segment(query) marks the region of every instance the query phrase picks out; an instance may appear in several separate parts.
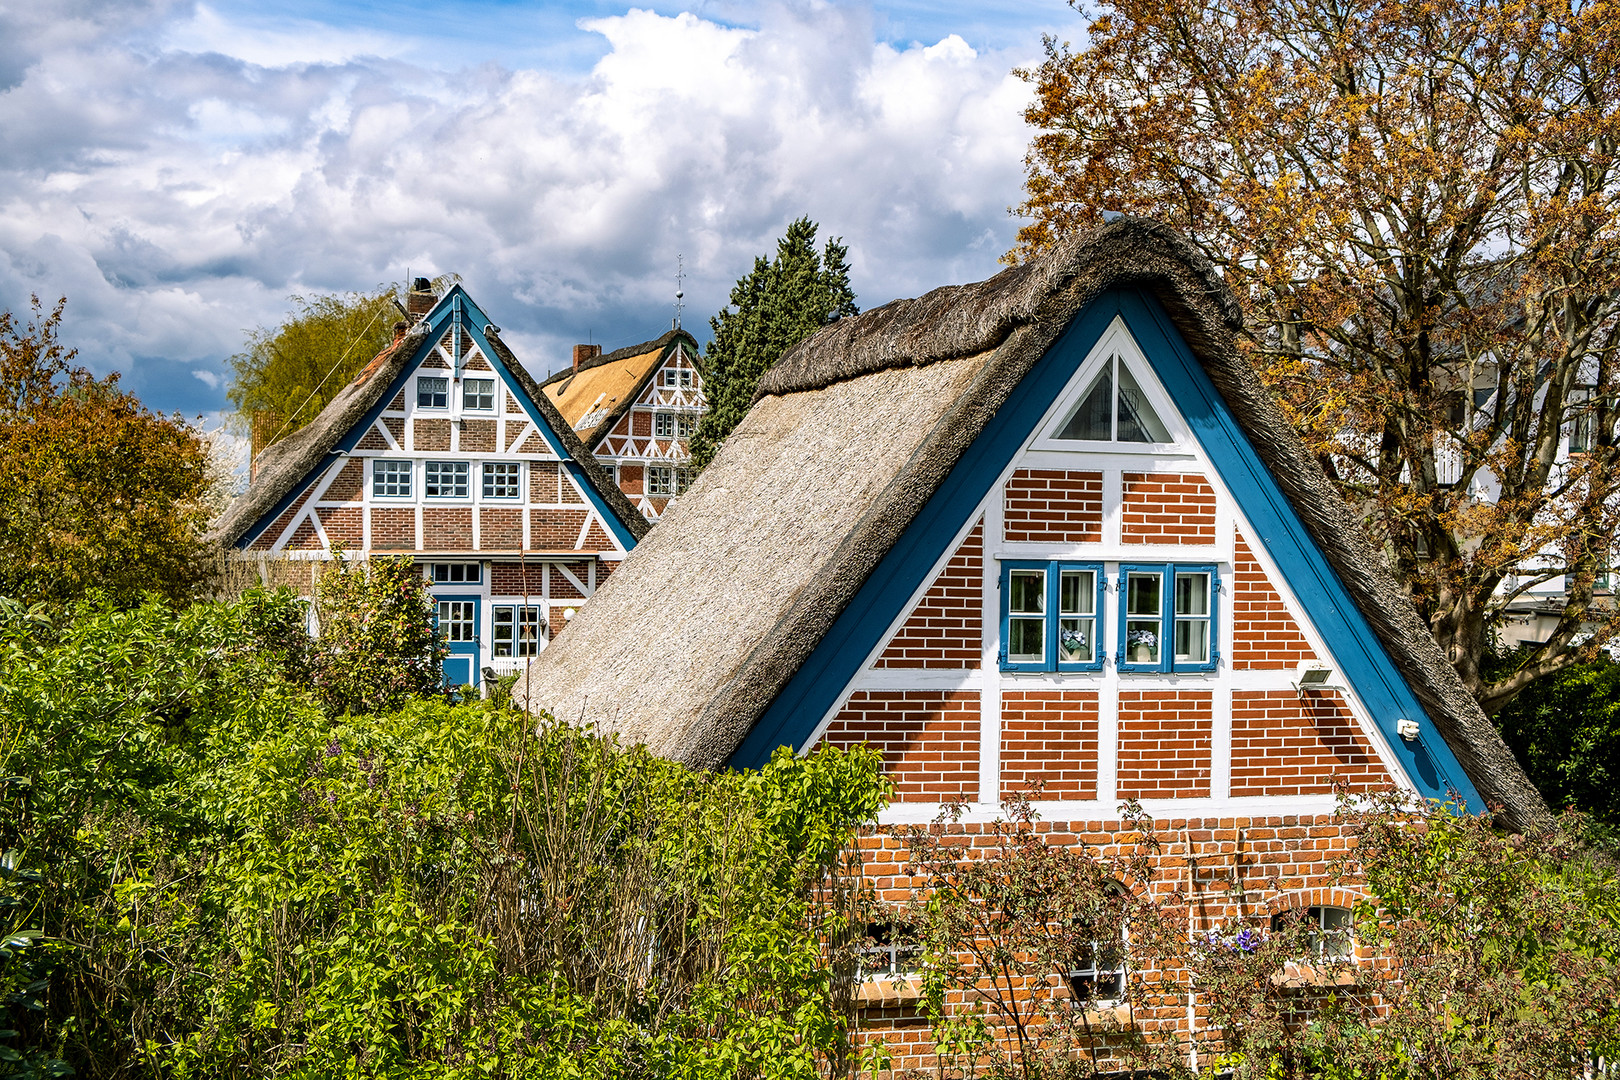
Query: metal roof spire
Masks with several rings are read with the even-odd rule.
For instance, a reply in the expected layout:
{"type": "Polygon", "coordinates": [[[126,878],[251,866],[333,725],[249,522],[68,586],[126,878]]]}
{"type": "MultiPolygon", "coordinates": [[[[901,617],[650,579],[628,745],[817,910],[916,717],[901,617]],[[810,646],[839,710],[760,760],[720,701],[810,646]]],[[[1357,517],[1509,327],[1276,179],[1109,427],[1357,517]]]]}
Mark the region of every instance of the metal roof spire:
{"type": "Polygon", "coordinates": [[[684,278],[683,255],[678,253],[677,258],[677,266],[675,302],[674,306],[675,314],[673,321],[672,328],[677,330],[681,329],[681,320],[684,306],[683,302],[684,296],[684,278]]]}

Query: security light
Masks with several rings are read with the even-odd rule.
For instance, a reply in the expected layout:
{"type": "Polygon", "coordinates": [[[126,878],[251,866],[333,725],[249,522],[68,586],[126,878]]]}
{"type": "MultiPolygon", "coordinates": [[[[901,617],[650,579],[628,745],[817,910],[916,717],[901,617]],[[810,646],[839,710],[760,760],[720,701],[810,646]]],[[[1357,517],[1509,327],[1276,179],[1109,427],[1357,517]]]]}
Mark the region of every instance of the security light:
{"type": "Polygon", "coordinates": [[[1295,682],[1296,689],[1321,689],[1328,688],[1334,672],[1332,668],[1313,661],[1302,661],[1298,667],[1295,682]]]}
{"type": "Polygon", "coordinates": [[[1420,730],[1419,722],[1409,719],[1403,718],[1396,721],[1396,731],[1402,739],[1409,742],[1414,741],[1418,738],[1420,730]]]}

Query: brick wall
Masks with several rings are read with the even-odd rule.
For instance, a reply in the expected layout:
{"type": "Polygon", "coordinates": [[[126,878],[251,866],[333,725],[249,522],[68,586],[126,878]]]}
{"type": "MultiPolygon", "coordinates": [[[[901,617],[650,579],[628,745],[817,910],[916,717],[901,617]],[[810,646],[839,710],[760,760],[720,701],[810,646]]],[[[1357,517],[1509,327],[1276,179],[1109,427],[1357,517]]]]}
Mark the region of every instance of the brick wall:
{"type": "Polygon", "coordinates": [[[371,548],[376,549],[393,550],[414,548],[416,544],[415,510],[408,508],[371,508],[371,548]]]}
{"type": "Polygon", "coordinates": [[[490,574],[491,592],[494,596],[520,596],[538,597],[544,594],[544,576],[547,571],[547,564],[537,563],[496,562],[491,564],[490,574]]]}
{"type": "Polygon", "coordinates": [[[588,513],[583,510],[551,509],[530,509],[530,548],[540,550],[574,550],[588,513]]]}
{"type": "Polygon", "coordinates": [[[882,751],[887,773],[894,783],[895,800],[931,802],[975,796],[978,785],[979,737],[979,695],[977,691],[902,690],[898,691],[857,691],[828,727],[823,741],[845,747],[864,742],[882,751]]]}
{"type": "Polygon", "coordinates": [[[249,550],[264,551],[271,549],[301,510],[309,497],[310,489],[306,488],[305,492],[301,495],[254,541],[249,550]]]}
{"type": "Polygon", "coordinates": [[[1061,543],[1100,542],[1102,538],[1102,473],[1096,472],[1018,469],[1007,481],[1004,494],[1004,536],[1006,540],[1061,543]]]}
{"type": "Polygon", "coordinates": [[[418,418],[413,420],[413,447],[415,451],[450,451],[450,438],[451,422],[448,418],[418,418]]]}
{"type": "Polygon", "coordinates": [[[609,551],[616,550],[616,546],[599,519],[593,518],[581,545],[581,550],[592,551],[609,551]]]}
{"type": "MultiPolygon", "coordinates": [[[[1146,854],[1151,870],[1146,892],[1163,904],[1172,926],[1189,919],[1188,930],[1197,935],[1239,920],[1262,925],[1273,913],[1317,904],[1350,907],[1366,896],[1335,881],[1333,861],[1351,849],[1349,827],[1324,814],[1160,820],[1156,831],[1157,852],[1146,854]]],[[[1188,987],[1184,972],[1172,966],[1163,969],[1139,951],[1128,953],[1134,997],[1131,1021],[1151,1040],[1196,1037],[1202,1060],[1215,1049],[1207,1018],[1208,1001],[1192,989],[1197,1032],[1188,1032],[1188,987]]],[[[857,1044],[883,1039],[892,1053],[890,1079],[934,1074],[936,1062],[932,1034],[917,1006],[886,1004],[859,1008],[857,1044]]],[[[902,829],[884,827],[861,836],[862,874],[881,902],[904,906],[921,882],[910,874],[902,829]]],[[[1127,858],[1142,851],[1141,839],[1118,820],[1040,820],[1032,827],[1051,846],[1082,848],[1099,859],[1127,858]]],[[[995,826],[972,821],[943,824],[947,843],[960,848],[966,858],[994,854],[998,844],[995,826]]],[[[1035,992],[1061,1001],[1068,990],[1045,983],[1017,989],[1017,996],[1035,992]]],[[[965,1014],[972,1006],[958,990],[946,1000],[948,1011],[965,1014]]],[[[1106,1034],[1099,1036],[1097,1055],[1104,1069],[1114,1066],[1106,1034]]],[[[1376,953],[1361,945],[1356,958],[1364,968],[1377,964],[1376,953]]],[[[993,994],[989,980],[980,985],[993,994]]]]}
{"type": "Polygon", "coordinates": [[[386,451],[392,448],[376,423],[369,427],[356,443],[356,450],[379,450],[386,451]]]}
{"type": "Polygon", "coordinates": [[[342,468],[328,485],[321,499],[328,502],[347,502],[361,499],[363,492],[365,466],[362,460],[354,458],[347,459],[342,468]]]}
{"type": "Polygon", "coordinates": [[[482,507],[480,511],[480,548],[487,550],[510,550],[523,548],[522,510],[515,508],[500,508],[482,507]]]}
{"type": "Polygon", "coordinates": [[[342,507],[340,508],[326,508],[317,510],[322,526],[330,542],[343,545],[352,549],[363,545],[363,511],[361,507],[342,507]]]}
{"type": "Polygon", "coordinates": [[[982,518],[938,575],[874,666],[884,668],[980,668],[983,643],[982,615],[983,549],[982,518]]]}
{"type": "Polygon", "coordinates": [[[558,463],[543,461],[531,461],[529,469],[530,483],[530,502],[537,504],[553,504],[558,502],[558,463]]]}
{"type": "Polygon", "coordinates": [[[1095,799],[1098,759],[1098,693],[1090,690],[1003,690],[1002,697],[1001,748],[1001,792],[1003,797],[1032,791],[1032,784],[1041,783],[1040,799],[1095,799]]]}
{"type": "Polygon", "coordinates": [[[404,432],[405,428],[405,420],[401,417],[393,417],[383,416],[380,421],[390,434],[396,446],[403,447],[405,442],[404,432]]]}
{"type": "Polygon", "coordinates": [[[517,399],[516,396],[508,392],[504,392],[505,412],[509,414],[521,414],[525,411],[522,405],[517,399]]]}
{"type": "Polygon", "coordinates": [[[1123,477],[1122,510],[1122,541],[1126,543],[1151,544],[1213,544],[1215,540],[1215,493],[1205,478],[1197,474],[1151,473],[1124,473],[1123,477]]]}
{"type": "Polygon", "coordinates": [[[1119,694],[1118,727],[1117,793],[1120,798],[1179,798],[1208,797],[1211,793],[1212,745],[1212,692],[1205,690],[1121,690],[1119,694]]]}
{"type": "Polygon", "coordinates": [[[307,515],[300,522],[286,546],[286,550],[301,550],[310,551],[323,549],[324,545],[311,519],[307,515]]]}
{"type": "Polygon", "coordinates": [[[631,411],[631,419],[632,423],[631,432],[633,436],[641,438],[650,437],[652,433],[652,414],[644,410],[637,409],[631,411]]]}
{"type": "Polygon", "coordinates": [[[426,507],[422,509],[423,547],[427,550],[472,550],[472,511],[470,507],[426,507]]]}
{"type": "Polygon", "coordinates": [[[1331,793],[1336,778],[1346,781],[1354,791],[1389,785],[1392,781],[1337,692],[1282,690],[1233,692],[1233,710],[1231,795],[1280,796],[1331,793]]]}
{"type": "Polygon", "coordinates": [[[1315,659],[1313,651],[1243,538],[1240,534],[1237,538],[1232,590],[1232,602],[1234,635],[1232,661],[1234,669],[1282,669],[1296,667],[1302,660],[1315,659]]]}
{"type": "MultiPolygon", "coordinates": [[[[550,595],[556,599],[571,600],[583,600],[586,594],[577,587],[562,573],[554,567],[551,570],[550,595]]],[[[589,584],[588,569],[585,563],[571,563],[565,564],[574,577],[582,583],[589,584]]]]}
{"type": "Polygon", "coordinates": [[[468,419],[462,421],[459,445],[460,450],[470,452],[494,452],[496,448],[496,421],[492,419],[468,419]]]}
{"type": "Polygon", "coordinates": [[[618,469],[618,478],[621,489],[627,496],[638,496],[643,493],[644,475],[644,467],[640,465],[621,464],[618,469]]]}
{"type": "Polygon", "coordinates": [[[558,501],[565,504],[574,503],[582,503],[586,501],[570,474],[559,465],[558,469],[559,495],[558,501]]]}
{"type": "Polygon", "coordinates": [[[400,390],[394,397],[389,404],[388,409],[397,412],[404,411],[406,407],[404,390],[400,390]]]}

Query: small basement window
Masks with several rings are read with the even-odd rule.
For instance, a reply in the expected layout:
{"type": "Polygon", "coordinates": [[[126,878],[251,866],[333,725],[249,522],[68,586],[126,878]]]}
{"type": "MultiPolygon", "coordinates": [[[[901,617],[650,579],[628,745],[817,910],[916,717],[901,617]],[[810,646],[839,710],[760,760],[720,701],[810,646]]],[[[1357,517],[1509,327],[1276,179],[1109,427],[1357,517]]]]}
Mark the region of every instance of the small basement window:
{"type": "Polygon", "coordinates": [[[1353,954],[1353,915],[1350,909],[1336,906],[1310,906],[1305,908],[1280,912],[1272,916],[1270,923],[1273,932],[1284,930],[1297,918],[1308,928],[1306,952],[1299,958],[1305,960],[1349,960],[1353,954]]]}
{"type": "Polygon", "coordinates": [[[902,977],[920,972],[922,951],[915,926],[902,922],[886,921],[867,924],[866,943],[861,950],[858,979],[878,979],[902,977]]]}

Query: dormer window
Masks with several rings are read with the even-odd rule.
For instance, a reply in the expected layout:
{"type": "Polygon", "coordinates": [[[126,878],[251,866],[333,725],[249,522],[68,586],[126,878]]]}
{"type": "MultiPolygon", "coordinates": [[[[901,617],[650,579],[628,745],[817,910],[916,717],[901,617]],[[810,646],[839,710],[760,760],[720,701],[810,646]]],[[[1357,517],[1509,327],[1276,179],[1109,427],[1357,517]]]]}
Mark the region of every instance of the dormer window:
{"type": "Polygon", "coordinates": [[[1055,437],[1060,440],[1143,443],[1168,443],[1173,441],[1167,429],[1148,402],[1138,382],[1117,354],[1109,357],[1091,383],[1078,406],[1065,421],[1055,437]]]}

